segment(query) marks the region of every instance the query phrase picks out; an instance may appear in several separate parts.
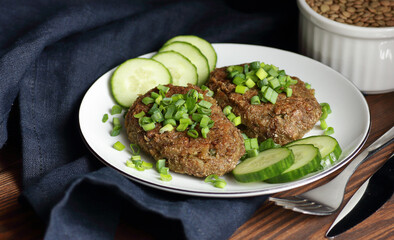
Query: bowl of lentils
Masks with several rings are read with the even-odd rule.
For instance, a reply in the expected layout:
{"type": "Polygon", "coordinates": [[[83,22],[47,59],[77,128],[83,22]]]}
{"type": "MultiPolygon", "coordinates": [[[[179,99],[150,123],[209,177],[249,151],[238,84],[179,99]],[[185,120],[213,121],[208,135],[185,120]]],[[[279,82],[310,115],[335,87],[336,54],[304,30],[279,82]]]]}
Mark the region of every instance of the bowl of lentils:
{"type": "Polygon", "coordinates": [[[297,0],[298,7],[300,11],[299,22],[299,49],[302,54],[315,59],[331,67],[339,72],[357,86],[359,90],[366,94],[376,94],[394,91],[394,0],[297,0]]]}

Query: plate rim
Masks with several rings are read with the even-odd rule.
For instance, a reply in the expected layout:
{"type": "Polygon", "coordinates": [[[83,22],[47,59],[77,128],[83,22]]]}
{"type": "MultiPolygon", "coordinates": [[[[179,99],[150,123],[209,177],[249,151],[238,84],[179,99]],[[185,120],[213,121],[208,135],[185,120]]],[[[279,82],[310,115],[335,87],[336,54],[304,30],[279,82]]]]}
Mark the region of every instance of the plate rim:
{"type": "MultiPolygon", "coordinates": [[[[359,145],[352,153],[336,164],[328,169],[317,174],[309,177],[293,181],[277,187],[272,187],[268,189],[245,190],[241,190],[226,192],[214,192],[199,190],[201,191],[194,190],[180,189],[177,187],[171,186],[167,186],[163,184],[158,184],[132,175],[110,164],[97,153],[89,144],[84,136],[81,124],[81,109],[85,98],[91,89],[100,78],[117,68],[115,67],[110,69],[96,79],[87,90],[84,95],[79,106],[78,116],[79,132],[84,143],[91,153],[101,162],[106,166],[109,167],[129,179],[139,183],[156,189],[174,193],[192,196],[220,198],[245,197],[249,197],[265,195],[281,192],[297,188],[312,183],[333,173],[340,169],[356,156],[365,144],[370,134],[371,128],[371,116],[369,107],[366,99],[362,97],[364,103],[367,108],[368,118],[368,128],[364,137],[359,145]]],[[[363,96],[360,90],[355,85],[339,72],[322,63],[303,55],[294,52],[260,45],[237,43],[212,43],[213,46],[218,45],[231,45],[253,47],[264,48],[276,51],[281,51],[311,60],[335,72],[340,75],[362,96],[363,96]]],[[[156,52],[150,52],[137,57],[143,57],[147,55],[153,54],[156,52]]]]}

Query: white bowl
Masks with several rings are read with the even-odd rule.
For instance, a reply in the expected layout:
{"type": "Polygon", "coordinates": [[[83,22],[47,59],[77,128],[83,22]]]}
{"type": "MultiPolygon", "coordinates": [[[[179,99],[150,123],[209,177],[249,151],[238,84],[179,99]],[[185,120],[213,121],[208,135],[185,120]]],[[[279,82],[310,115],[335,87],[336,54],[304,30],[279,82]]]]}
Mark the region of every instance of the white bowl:
{"type": "Polygon", "coordinates": [[[304,0],[298,0],[297,2],[300,13],[299,23],[300,31],[300,52],[305,55],[315,59],[333,68],[342,74],[356,85],[363,93],[370,94],[376,94],[394,91],[394,27],[383,27],[379,28],[371,27],[361,27],[337,22],[322,16],[314,11],[304,0]]]}

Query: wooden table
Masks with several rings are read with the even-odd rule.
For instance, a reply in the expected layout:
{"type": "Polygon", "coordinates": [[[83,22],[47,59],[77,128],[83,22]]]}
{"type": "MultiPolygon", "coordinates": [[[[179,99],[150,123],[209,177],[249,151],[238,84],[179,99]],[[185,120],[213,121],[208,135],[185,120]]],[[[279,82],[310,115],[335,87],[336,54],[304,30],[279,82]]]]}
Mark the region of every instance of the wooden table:
{"type": "MultiPolygon", "coordinates": [[[[41,239],[45,231],[45,226],[30,208],[19,203],[17,199],[21,191],[21,173],[22,165],[19,137],[11,133],[8,142],[4,148],[0,150],[0,239],[41,239]]],[[[338,214],[322,217],[305,215],[286,210],[266,201],[250,220],[243,224],[232,236],[231,240],[252,239],[324,239],[325,233],[338,214]]],[[[394,199],[393,197],[375,213],[360,224],[335,238],[339,240],[344,239],[394,239],[394,199]]],[[[394,92],[383,94],[366,96],[367,101],[370,108],[372,125],[370,134],[364,148],[370,144],[394,125],[394,92]]],[[[345,203],[371,174],[381,166],[386,159],[394,152],[394,142],[360,166],[356,172],[351,178],[346,189],[345,203]]],[[[116,239],[129,239],[135,235],[140,239],[154,239],[149,233],[137,230],[132,227],[125,214],[121,219],[116,235],[116,239]]],[[[276,194],[274,196],[286,196],[301,193],[306,190],[327,182],[339,173],[338,172],[307,186],[276,194]]]]}

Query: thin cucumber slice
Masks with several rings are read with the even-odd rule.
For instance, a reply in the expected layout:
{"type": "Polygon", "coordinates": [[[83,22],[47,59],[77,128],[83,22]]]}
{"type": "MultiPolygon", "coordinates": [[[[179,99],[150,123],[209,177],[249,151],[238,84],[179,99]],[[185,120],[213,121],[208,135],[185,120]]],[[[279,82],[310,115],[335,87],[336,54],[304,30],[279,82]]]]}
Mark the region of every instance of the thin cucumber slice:
{"type": "Polygon", "coordinates": [[[217,56],[216,52],[213,47],[209,42],[204,39],[194,35],[180,35],[175,37],[174,37],[167,41],[164,45],[168,44],[172,42],[179,41],[187,42],[195,46],[204,54],[208,61],[210,72],[211,72],[215,69],[217,61],[217,56]]]}
{"type": "Polygon", "coordinates": [[[124,107],[130,107],[139,95],[144,93],[160,84],[164,85],[172,82],[171,74],[165,66],[156,60],[143,58],[135,58],[126,61],[119,66],[112,75],[110,84],[113,97],[118,104],[124,107]]]}
{"type": "Polygon", "coordinates": [[[207,59],[201,52],[200,50],[191,44],[186,42],[173,42],[163,46],[159,51],[159,52],[170,51],[175,51],[181,54],[187,58],[196,66],[198,75],[198,85],[200,86],[206,82],[209,76],[209,67],[207,59]]]}
{"type": "Polygon", "coordinates": [[[191,61],[182,55],[174,51],[167,51],[163,52],[159,52],[151,58],[160,62],[170,71],[172,78],[172,84],[180,86],[187,86],[188,83],[195,85],[198,83],[198,78],[197,69],[191,62],[191,61]]]}
{"type": "Polygon", "coordinates": [[[292,165],[294,161],[294,155],[290,149],[286,148],[276,148],[274,149],[269,149],[261,152],[255,157],[249,158],[239,164],[234,168],[233,173],[236,180],[240,182],[251,182],[262,181],[271,178],[280,174],[292,165]]]}
{"type": "Polygon", "coordinates": [[[269,179],[265,180],[265,182],[272,183],[280,183],[292,181],[300,178],[312,172],[316,171],[321,168],[320,162],[321,160],[321,156],[318,148],[315,147],[311,144],[301,144],[299,145],[295,145],[288,147],[293,153],[295,158],[293,164],[287,169],[279,175],[269,179]]]}
{"type": "Polygon", "coordinates": [[[330,166],[330,165],[335,163],[336,161],[340,156],[342,152],[342,150],[338,143],[336,139],[330,136],[324,135],[319,135],[315,136],[312,136],[308,137],[298,140],[292,142],[286,145],[286,147],[287,147],[300,144],[312,144],[319,149],[322,159],[320,164],[324,167],[330,166]]]}

